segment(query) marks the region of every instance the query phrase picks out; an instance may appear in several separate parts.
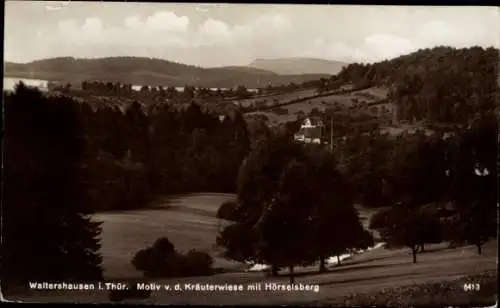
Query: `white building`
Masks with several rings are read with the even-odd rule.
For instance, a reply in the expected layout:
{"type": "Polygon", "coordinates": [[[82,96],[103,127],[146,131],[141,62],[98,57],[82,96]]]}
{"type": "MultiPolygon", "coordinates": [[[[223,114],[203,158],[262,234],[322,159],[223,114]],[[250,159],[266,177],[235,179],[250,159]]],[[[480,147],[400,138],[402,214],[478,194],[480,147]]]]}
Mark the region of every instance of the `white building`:
{"type": "Polygon", "coordinates": [[[294,140],[300,142],[309,143],[320,144],[323,137],[324,131],[324,126],[323,122],[319,119],[311,118],[304,119],[298,132],[294,136],[294,140]]]}

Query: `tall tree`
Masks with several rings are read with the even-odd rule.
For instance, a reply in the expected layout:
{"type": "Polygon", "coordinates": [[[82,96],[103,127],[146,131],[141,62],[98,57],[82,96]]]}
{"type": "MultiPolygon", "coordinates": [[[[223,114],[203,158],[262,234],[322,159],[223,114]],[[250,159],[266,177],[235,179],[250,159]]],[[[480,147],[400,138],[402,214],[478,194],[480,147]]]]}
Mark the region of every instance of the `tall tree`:
{"type": "Polygon", "coordinates": [[[498,180],[494,173],[498,151],[498,141],[497,137],[498,125],[495,117],[491,116],[477,118],[469,129],[459,134],[454,140],[455,141],[451,156],[451,170],[450,175],[452,183],[452,196],[456,209],[455,222],[453,232],[456,241],[475,245],[480,255],[482,251],[482,245],[491,238],[495,238],[497,234],[496,192],[498,188],[498,180]]]}
{"type": "Polygon", "coordinates": [[[12,287],[25,284],[29,281],[85,281],[102,279],[101,258],[98,252],[100,245],[98,237],[100,232],[99,223],[91,222],[84,202],[85,196],[81,182],[81,165],[84,146],[81,130],[82,126],[76,103],[65,97],[45,97],[39,90],[27,87],[21,83],[16,88],[14,92],[5,96],[5,111],[8,116],[5,120],[5,126],[4,201],[2,211],[2,292],[8,290],[12,287]]]}
{"type": "Polygon", "coordinates": [[[310,169],[305,162],[292,159],[285,167],[279,179],[279,186],[272,199],[266,204],[262,215],[255,226],[257,234],[257,260],[262,263],[272,264],[288,268],[290,272],[290,283],[294,283],[294,267],[302,264],[311,263],[316,259],[313,251],[308,248],[310,240],[309,236],[312,221],[310,217],[311,207],[310,201],[312,190],[310,169]],[[301,246],[301,250],[296,248],[301,246]]]}

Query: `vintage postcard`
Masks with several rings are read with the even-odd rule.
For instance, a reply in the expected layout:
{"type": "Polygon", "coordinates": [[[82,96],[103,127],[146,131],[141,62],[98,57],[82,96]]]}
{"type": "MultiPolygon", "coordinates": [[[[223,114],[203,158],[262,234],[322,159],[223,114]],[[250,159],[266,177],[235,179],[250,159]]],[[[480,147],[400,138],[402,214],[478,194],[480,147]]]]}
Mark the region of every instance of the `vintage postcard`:
{"type": "Polygon", "coordinates": [[[1,240],[2,250],[1,294],[4,301],[90,303],[136,303],[210,305],[491,306],[497,299],[497,228],[499,84],[499,10],[493,7],[452,7],[312,5],[104,2],[7,1],[5,5],[3,183],[1,240]]]}

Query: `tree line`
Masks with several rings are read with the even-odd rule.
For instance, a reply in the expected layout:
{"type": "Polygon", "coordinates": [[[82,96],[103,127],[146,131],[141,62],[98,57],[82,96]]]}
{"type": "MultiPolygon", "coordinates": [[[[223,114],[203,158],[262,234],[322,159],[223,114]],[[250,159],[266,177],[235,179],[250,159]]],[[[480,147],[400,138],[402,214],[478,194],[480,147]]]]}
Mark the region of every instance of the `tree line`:
{"type": "MultiPolygon", "coordinates": [[[[248,150],[249,142],[245,121],[240,114],[225,116],[223,120],[216,114],[205,113],[197,104],[191,104],[182,111],[165,106],[159,107],[146,114],[140,104],[135,102],[122,110],[117,107],[105,107],[94,110],[84,102],[72,104],[79,119],[81,134],[85,141],[82,151],[84,158],[83,168],[86,187],[95,201],[93,208],[98,210],[140,207],[142,203],[140,199],[154,193],[185,192],[202,190],[226,192],[234,192],[234,182],[239,164],[248,150]]],[[[7,97],[13,101],[21,101],[25,92],[36,91],[20,85],[16,92],[7,97]]],[[[63,98],[44,98],[40,96],[39,100],[62,100],[63,98]]]]}
{"type": "Polygon", "coordinates": [[[496,191],[499,185],[495,172],[498,147],[496,136],[498,126],[495,115],[488,115],[473,119],[472,125],[446,137],[441,134],[426,135],[422,132],[395,137],[377,132],[353,134],[344,138],[338,138],[335,152],[330,152],[323,146],[302,145],[292,142],[289,135],[279,139],[272,139],[250,153],[241,166],[238,179],[237,202],[223,204],[219,210],[218,217],[234,222],[220,231],[216,242],[225,248],[226,257],[236,260],[270,264],[276,276],[279,268],[289,268],[292,283],[294,267],[319,262],[321,271],[325,270],[325,257],[341,254],[351,249],[364,248],[373,244],[372,235],[363,228],[354,204],[382,209],[371,219],[370,228],[378,233],[377,240],[393,247],[410,247],[415,263],[419,249],[424,250],[425,244],[447,242],[454,245],[469,244],[475,245],[481,255],[483,244],[496,236],[496,191]]]}
{"type": "Polygon", "coordinates": [[[47,281],[59,278],[81,280],[86,278],[99,280],[101,275],[98,237],[100,225],[90,221],[90,214],[97,211],[142,208],[156,195],[197,191],[234,192],[238,168],[249,149],[249,138],[245,122],[241,114],[221,117],[217,114],[204,112],[201,107],[193,103],[180,110],[165,105],[145,113],[141,104],[134,102],[122,110],[117,107],[92,108],[84,102],[78,102],[65,95],[42,94],[39,90],[20,83],[13,92],[7,92],[5,96],[5,148],[4,175],[7,180],[4,189],[3,228],[4,242],[2,255],[6,280],[14,284],[36,278],[47,281]],[[17,265],[26,266],[41,251],[44,255],[22,270],[17,265]],[[63,252],[57,246],[64,242],[74,243],[75,247],[67,246],[63,252]],[[47,248],[44,243],[56,243],[47,248]],[[88,249],[84,256],[80,249],[88,249]]]}
{"type": "Polygon", "coordinates": [[[250,153],[241,166],[237,190],[238,200],[234,205],[226,204],[222,206],[217,216],[234,222],[222,230],[217,239],[217,244],[226,248],[225,256],[238,261],[250,261],[272,265],[272,273],[276,276],[280,267],[289,269],[292,283],[294,279],[294,267],[320,261],[320,271],[326,271],[325,260],[329,256],[342,254],[347,249],[366,248],[374,243],[370,233],[363,228],[359,218],[359,214],[353,206],[353,198],[354,193],[345,176],[338,171],[335,160],[331,153],[319,147],[310,147],[292,142],[286,136],[271,139],[250,153]]]}

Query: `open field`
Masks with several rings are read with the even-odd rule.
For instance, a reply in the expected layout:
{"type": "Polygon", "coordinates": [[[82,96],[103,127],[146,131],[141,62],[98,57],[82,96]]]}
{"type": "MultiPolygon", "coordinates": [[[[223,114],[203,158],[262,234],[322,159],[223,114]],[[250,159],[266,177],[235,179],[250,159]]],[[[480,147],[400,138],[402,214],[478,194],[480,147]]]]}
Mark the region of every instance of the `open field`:
{"type": "MultiPolygon", "coordinates": [[[[367,89],[348,93],[327,95],[326,96],[316,97],[317,93],[308,93],[298,91],[290,93],[286,95],[277,95],[267,99],[268,105],[285,105],[278,108],[287,109],[287,114],[278,114],[272,109],[265,110],[247,113],[246,116],[251,117],[259,115],[265,115],[268,119],[267,124],[274,125],[294,121],[300,113],[308,114],[314,109],[322,111],[328,108],[337,108],[346,112],[351,112],[357,105],[358,110],[370,111],[368,107],[364,108],[363,105],[372,103],[384,99],[387,94],[387,89],[379,87],[374,87],[367,89]],[[295,100],[309,97],[313,98],[307,99],[296,103],[286,104],[295,100]],[[301,93],[295,96],[294,93],[301,93]]],[[[237,103],[247,106],[249,103],[241,103],[252,101],[250,100],[244,100],[237,103]]]]}
{"type": "MultiPolygon", "coordinates": [[[[109,212],[95,215],[94,220],[103,221],[102,242],[103,265],[105,277],[127,278],[132,277],[140,277],[141,273],[135,270],[131,264],[131,259],[137,251],[154,243],[159,237],[166,236],[174,244],[177,250],[184,252],[194,249],[208,251],[214,258],[214,267],[229,270],[241,269],[244,265],[219,257],[221,250],[214,245],[219,229],[225,223],[216,217],[216,213],[219,207],[223,202],[234,199],[235,195],[227,194],[217,194],[208,193],[176,196],[160,198],[154,202],[152,209],[138,210],[123,212],[109,212]]],[[[364,223],[367,224],[374,211],[369,209],[358,208],[364,223]]]]}
{"type": "Polygon", "coordinates": [[[248,107],[260,101],[266,101],[268,105],[290,101],[307,97],[313,96],[317,94],[317,89],[306,89],[304,90],[299,90],[291,92],[280,93],[267,95],[258,96],[246,99],[238,100],[236,102],[239,106],[248,107]]]}
{"type": "MultiPolygon", "coordinates": [[[[284,291],[244,291],[236,293],[227,292],[161,291],[152,294],[151,298],[141,301],[146,303],[169,304],[251,304],[338,303],[348,294],[378,292],[383,289],[405,286],[420,283],[451,281],[462,276],[477,274],[487,270],[496,270],[497,244],[494,240],[485,245],[483,256],[476,255],[475,247],[447,248],[447,244],[429,245],[426,252],[418,254],[418,264],[412,264],[412,259],[408,249],[388,250],[380,248],[355,255],[336,266],[331,267],[329,273],[317,274],[317,267],[297,268],[296,283],[319,285],[319,292],[305,291],[288,292],[284,291]]],[[[235,198],[231,195],[210,193],[164,198],[155,203],[156,208],[138,211],[99,214],[94,218],[104,221],[102,238],[105,274],[110,281],[123,282],[140,277],[140,273],[133,269],[130,260],[135,252],[151,244],[159,237],[166,236],[174,243],[177,249],[184,252],[194,248],[206,250],[215,257],[215,267],[221,267],[231,271],[213,276],[155,280],[155,283],[173,285],[177,283],[241,284],[262,283],[275,282],[280,283],[288,283],[289,279],[284,270],[280,273],[284,276],[268,278],[261,272],[244,272],[241,264],[218,257],[219,251],[213,246],[220,223],[214,216],[221,202],[235,198]]],[[[55,293],[38,291],[33,291],[25,295],[12,296],[11,300],[67,302],[108,302],[107,292],[97,291],[60,292],[55,293]]],[[[359,208],[365,227],[375,210],[359,208]]]]}
{"type": "MultiPolygon", "coordinates": [[[[476,255],[474,247],[466,247],[455,249],[449,249],[444,245],[432,245],[428,251],[419,255],[417,264],[411,264],[411,256],[406,249],[392,250],[376,249],[361,255],[356,255],[341,265],[330,269],[328,273],[322,274],[298,272],[296,283],[319,285],[319,292],[305,291],[288,292],[282,291],[245,291],[234,293],[230,292],[162,291],[154,292],[149,299],[140,301],[131,300],[130,302],[137,302],[163,304],[209,304],[213,305],[230,304],[247,304],[264,305],[330,303],[342,303],[345,297],[354,293],[371,293],[416,284],[438,282],[451,282],[463,276],[477,274],[487,271],[494,271],[496,267],[496,241],[487,243],[483,256],[476,255]]],[[[264,290],[264,283],[288,283],[288,277],[265,278],[262,273],[229,273],[205,277],[157,280],[153,283],[174,285],[179,282],[182,286],[186,283],[215,284],[241,284],[246,285],[260,282],[264,290]]],[[[79,292],[77,296],[68,291],[64,293],[58,292],[56,296],[46,292],[34,292],[15,298],[22,301],[87,302],[107,302],[107,295],[105,291],[79,292]]],[[[462,284],[455,288],[463,289],[462,284]]]]}
{"type": "Polygon", "coordinates": [[[215,241],[221,222],[215,216],[220,205],[225,201],[234,199],[234,195],[226,194],[197,194],[186,196],[161,198],[155,201],[153,209],[137,210],[126,212],[109,212],[95,215],[94,220],[103,221],[102,242],[103,264],[105,277],[140,277],[141,273],[136,271],[130,263],[133,256],[137,251],[151,245],[159,238],[165,236],[174,244],[177,250],[184,252],[194,249],[204,250],[212,254],[215,259],[214,267],[235,267],[236,263],[217,257],[218,251],[214,246],[215,241]]]}

